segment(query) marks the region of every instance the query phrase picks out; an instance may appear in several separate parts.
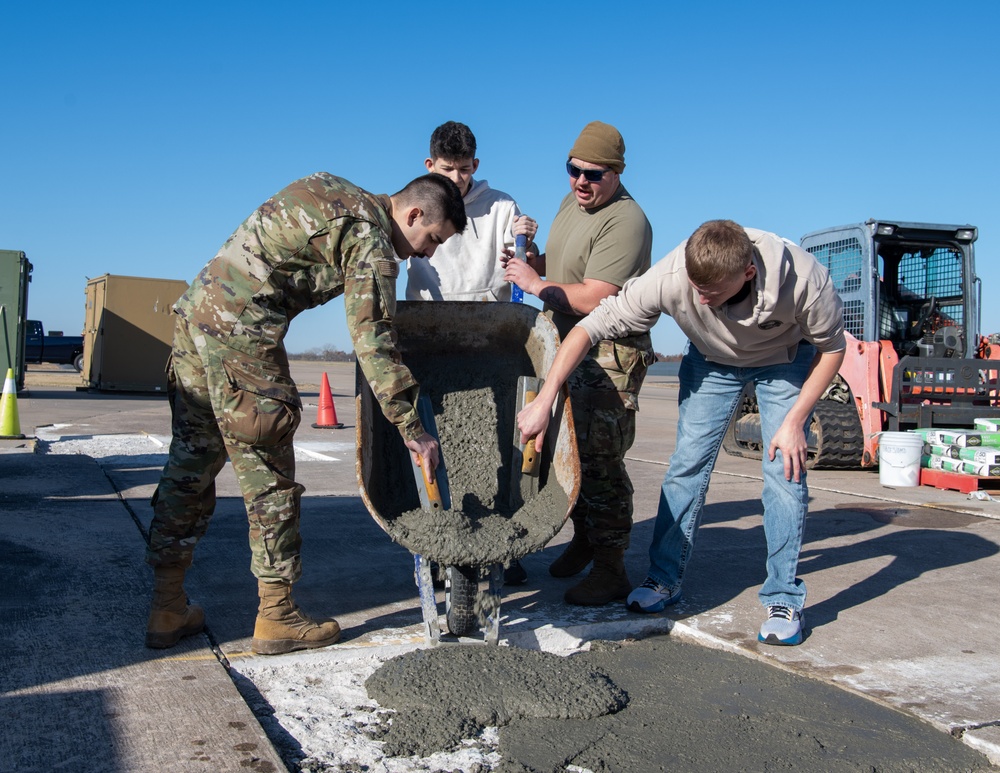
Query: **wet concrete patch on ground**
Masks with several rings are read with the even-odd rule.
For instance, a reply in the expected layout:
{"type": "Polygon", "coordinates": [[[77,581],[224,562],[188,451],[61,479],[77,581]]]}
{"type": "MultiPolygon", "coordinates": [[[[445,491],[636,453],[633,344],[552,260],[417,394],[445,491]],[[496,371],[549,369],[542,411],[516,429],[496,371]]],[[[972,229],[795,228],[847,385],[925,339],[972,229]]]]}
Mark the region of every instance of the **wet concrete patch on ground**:
{"type": "Polygon", "coordinates": [[[978,771],[993,770],[985,758],[959,741],[907,715],[845,691],[744,656],[707,648],[668,636],[628,642],[593,642],[590,651],[564,657],[501,647],[460,646],[412,652],[387,662],[365,682],[371,697],[384,707],[392,707],[383,741],[386,755],[421,755],[456,748],[462,738],[472,739],[489,723],[499,725],[499,761],[483,768],[508,773],[531,771],[558,773],[570,769],[640,773],[681,770],[790,770],[832,773],[876,770],[880,773],[978,771]]]}
{"type": "Polygon", "coordinates": [[[395,712],[382,737],[386,753],[393,756],[427,755],[450,749],[464,739],[473,739],[488,726],[506,726],[513,721],[562,720],[589,720],[622,710],[627,704],[629,696],[583,656],[563,657],[543,652],[504,647],[455,646],[413,651],[389,660],[364,683],[371,698],[395,712]]]}
{"type": "Polygon", "coordinates": [[[749,771],[784,770],[836,772],[841,771],[991,771],[986,758],[914,718],[843,691],[741,656],[679,641],[669,636],[595,647],[582,657],[629,694],[629,706],[621,712],[588,720],[543,720],[513,722],[499,732],[503,770],[564,771],[569,764],[590,771],[627,771],[634,773],[686,770],[749,771]]]}

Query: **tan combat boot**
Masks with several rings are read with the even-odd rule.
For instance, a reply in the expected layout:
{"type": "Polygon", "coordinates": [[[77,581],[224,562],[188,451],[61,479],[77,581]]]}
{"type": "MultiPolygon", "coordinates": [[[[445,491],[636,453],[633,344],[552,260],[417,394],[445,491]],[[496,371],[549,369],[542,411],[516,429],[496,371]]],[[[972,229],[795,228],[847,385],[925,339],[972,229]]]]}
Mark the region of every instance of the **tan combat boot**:
{"type": "Polygon", "coordinates": [[[184,567],[170,566],[154,567],[154,588],[145,641],[146,646],[150,648],[168,648],[176,645],[181,638],[195,634],[204,629],[204,613],[201,607],[194,605],[188,605],[183,586],[185,571],[184,567]]]}
{"type": "Polygon", "coordinates": [[[564,598],[567,604],[591,606],[603,605],[613,601],[626,598],[632,590],[624,565],[624,549],[598,546],[593,549],[594,553],[594,566],[586,578],[566,592],[564,598]]]}
{"type": "Polygon", "coordinates": [[[253,652],[267,655],[282,654],[302,649],[325,647],[338,641],[340,637],[340,625],[334,620],[313,620],[297,607],[291,596],[291,584],[283,581],[269,582],[258,580],[260,603],[251,646],[253,652]]]}
{"type": "Polygon", "coordinates": [[[550,575],[559,578],[565,578],[573,576],[584,570],[594,557],[594,550],[582,527],[575,529],[572,540],[561,555],[553,561],[549,568],[550,575]]]}

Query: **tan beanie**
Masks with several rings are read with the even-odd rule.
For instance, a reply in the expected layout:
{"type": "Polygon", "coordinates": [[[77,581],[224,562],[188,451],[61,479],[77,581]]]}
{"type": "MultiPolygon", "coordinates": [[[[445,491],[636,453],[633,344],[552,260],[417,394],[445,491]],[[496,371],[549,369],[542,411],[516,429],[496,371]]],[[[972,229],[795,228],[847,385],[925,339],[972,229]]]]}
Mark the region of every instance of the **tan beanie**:
{"type": "Polygon", "coordinates": [[[596,164],[602,164],[607,166],[620,175],[625,167],[624,155],[625,149],[624,140],[616,128],[608,124],[597,121],[593,121],[585,126],[570,151],[569,157],[596,164]]]}

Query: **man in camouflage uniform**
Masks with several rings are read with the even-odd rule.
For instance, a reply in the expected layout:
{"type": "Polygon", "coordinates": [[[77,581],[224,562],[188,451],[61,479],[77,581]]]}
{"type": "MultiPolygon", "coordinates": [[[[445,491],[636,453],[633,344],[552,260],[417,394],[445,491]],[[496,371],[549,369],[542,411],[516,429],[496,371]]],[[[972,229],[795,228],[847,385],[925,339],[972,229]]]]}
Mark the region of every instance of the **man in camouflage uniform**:
{"type": "Polygon", "coordinates": [[[301,312],[343,294],[348,325],[360,366],[382,409],[416,459],[433,470],[438,460],[438,444],[422,427],[416,409],[418,385],[396,351],[392,320],[395,310],[396,257],[429,257],[443,241],[466,227],[461,192],[448,178],[433,174],[418,178],[394,195],[373,195],[330,173],[318,173],[292,183],[263,204],[237,229],[173,308],[177,316],[168,382],[173,436],[168,459],[152,502],[154,513],[146,559],[154,568],[154,590],[146,646],[164,648],[204,628],[204,611],[187,603],[182,584],[197,542],[205,533],[215,505],[215,479],[229,457],[239,481],[249,518],[253,573],[258,579],[260,603],[252,645],[254,652],[272,654],[328,645],[340,639],[337,621],[309,619],[291,600],[291,585],[301,577],[299,511],[303,487],[294,480],[293,436],[301,417],[301,404],[283,343],[290,321],[301,312]]]}
{"type": "MultiPolygon", "coordinates": [[[[623,563],[632,525],[632,487],[623,458],[634,441],[638,393],[648,367],[655,358],[648,332],[596,343],[568,381],[581,463],[581,491],[571,517],[575,531],[570,544],[548,569],[554,577],[570,577],[582,572],[593,559],[594,567],[585,579],[565,592],[567,604],[598,605],[625,598],[632,589],[623,563]]],[[[543,301],[563,340],[576,324],[606,298],[617,294],[626,281],[645,272],[651,265],[652,230],[642,210],[619,180],[625,166],[623,138],[614,127],[594,120],[584,128],[570,152],[567,167],[571,192],[564,198],[550,231],[546,253],[524,262],[508,257],[505,278],[543,301]]]]}

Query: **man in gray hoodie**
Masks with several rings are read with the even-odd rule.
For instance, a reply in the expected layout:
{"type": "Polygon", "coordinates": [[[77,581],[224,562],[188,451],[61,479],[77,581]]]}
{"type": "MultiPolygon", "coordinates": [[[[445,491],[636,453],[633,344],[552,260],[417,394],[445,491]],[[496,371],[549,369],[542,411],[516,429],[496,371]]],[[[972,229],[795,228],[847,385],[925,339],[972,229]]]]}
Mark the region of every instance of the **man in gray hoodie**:
{"type": "Polygon", "coordinates": [[[539,448],[559,388],[595,341],[649,330],[663,312],[672,316],[689,340],[679,372],[680,383],[677,443],[661,491],[646,581],[631,592],[625,604],[633,611],[653,614],[680,600],[684,570],[690,559],[712,469],[724,435],[746,383],[755,384],[766,454],[762,462],[767,579],[757,595],[769,612],[757,638],[768,644],[796,645],[802,641],[806,588],[796,574],[808,499],[806,479],[806,428],[814,406],[839,369],[846,349],[842,305],[826,270],[808,252],[773,234],[742,227],[732,221],[718,220],[702,224],[693,235],[640,277],[627,282],[617,296],[607,298],[566,336],[537,399],[518,415],[518,424],[524,439],[535,437],[539,448]]]}

